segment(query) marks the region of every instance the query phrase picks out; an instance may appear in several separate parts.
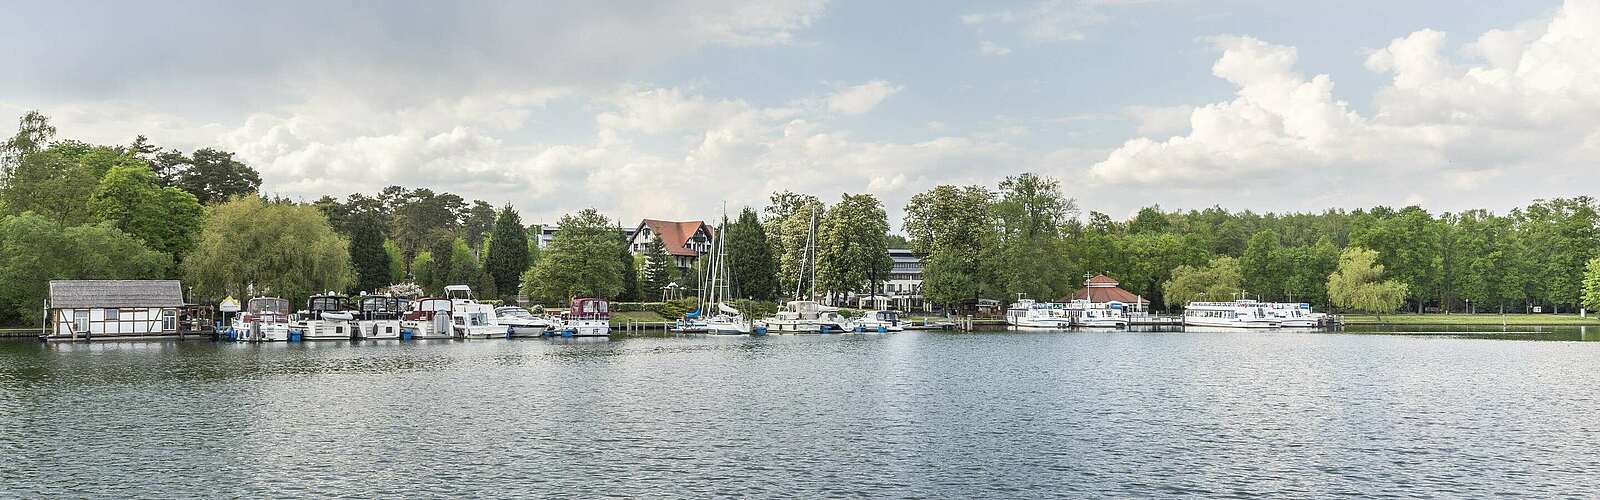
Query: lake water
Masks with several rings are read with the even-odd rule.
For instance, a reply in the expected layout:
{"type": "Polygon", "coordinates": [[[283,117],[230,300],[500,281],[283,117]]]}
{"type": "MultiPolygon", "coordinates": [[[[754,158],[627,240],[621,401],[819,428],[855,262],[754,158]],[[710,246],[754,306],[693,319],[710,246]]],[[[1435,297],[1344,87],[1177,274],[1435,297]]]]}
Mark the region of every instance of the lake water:
{"type": "Polygon", "coordinates": [[[1569,341],[1600,337],[1600,332],[1545,329],[1509,340],[1466,337],[1269,332],[1103,333],[1030,332],[632,339],[246,345],[203,341],[75,344],[0,342],[0,496],[351,496],[638,496],[927,497],[1359,495],[1593,497],[1600,481],[1600,343],[1569,341]]]}

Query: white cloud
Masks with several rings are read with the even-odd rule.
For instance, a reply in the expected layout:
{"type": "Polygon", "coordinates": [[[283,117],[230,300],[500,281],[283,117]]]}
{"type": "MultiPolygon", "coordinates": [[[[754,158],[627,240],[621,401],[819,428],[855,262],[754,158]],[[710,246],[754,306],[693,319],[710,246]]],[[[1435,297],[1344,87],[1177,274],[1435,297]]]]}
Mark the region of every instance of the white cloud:
{"type": "Polygon", "coordinates": [[[1003,10],[968,14],[961,17],[963,23],[975,26],[994,25],[1015,26],[1023,38],[1036,42],[1055,42],[1084,40],[1089,29],[1107,23],[1111,18],[1106,12],[1106,7],[1147,3],[1154,0],[1044,0],[1020,10],[1007,9],[1003,10]]]}
{"type": "Polygon", "coordinates": [[[827,99],[827,106],[830,111],[848,115],[861,114],[870,111],[887,98],[900,91],[903,87],[894,85],[882,80],[874,80],[866,83],[841,89],[827,99]]]}
{"type": "Polygon", "coordinates": [[[1100,183],[1201,185],[1280,182],[1286,196],[1297,196],[1289,182],[1302,182],[1338,192],[1341,178],[1369,188],[1360,195],[1391,201],[1411,196],[1468,201],[1461,192],[1540,192],[1541,197],[1572,190],[1572,180],[1585,179],[1600,155],[1595,139],[1600,138],[1600,0],[1568,0],[1549,22],[1524,24],[1515,29],[1489,31],[1461,50],[1470,60],[1445,56],[1446,34],[1422,29],[1369,54],[1366,68],[1391,75],[1392,81],[1377,93],[1372,116],[1363,118],[1334,96],[1334,84],[1327,74],[1308,78],[1296,72],[1297,51],[1246,37],[1218,37],[1212,41],[1222,52],[1212,71],[1238,88],[1232,100],[1195,107],[1188,117],[1193,130],[1165,140],[1131,139],[1089,168],[1090,177],[1100,183]],[[1400,191],[1396,181],[1433,190],[1434,194],[1400,191]]]}
{"type": "Polygon", "coordinates": [[[1123,108],[1123,116],[1133,121],[1137,128],[1137,133],[1143,135],[1169,135],[1189,131],[1190,118],[1195,108],[1189,105],[1167,106],[1151,106],[1135,105],[1123,108]]]}
{"type": "Polygon", "coordinates": [[[992,41],[984,40],[979,43],[979,51],[981,55],[999,57],[1008,55],[1011,53],[1011,49],[999,45],[992,41]]]}

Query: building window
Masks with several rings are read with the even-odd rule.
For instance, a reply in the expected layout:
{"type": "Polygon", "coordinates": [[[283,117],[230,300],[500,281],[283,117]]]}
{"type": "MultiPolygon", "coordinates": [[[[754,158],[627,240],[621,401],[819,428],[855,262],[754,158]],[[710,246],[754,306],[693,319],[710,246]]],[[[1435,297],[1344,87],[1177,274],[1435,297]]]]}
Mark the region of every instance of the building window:
{"type": "Polygon", "coordinates": [[[177,315],[175,310],[169,310],[164,310],[162,319],[163,331],[177,331],[177,315]]]}
{"type": "Polygon", "coordinates": [[[104,321],[119,321],[119,309],[115,308],[108,308],[104,310],[104,321]]]}
{"type": "Polygon", "coordinates": [[[77,332],[88,332],[90,320],[90,310],[73,310],[73,329],[77,332]]]}

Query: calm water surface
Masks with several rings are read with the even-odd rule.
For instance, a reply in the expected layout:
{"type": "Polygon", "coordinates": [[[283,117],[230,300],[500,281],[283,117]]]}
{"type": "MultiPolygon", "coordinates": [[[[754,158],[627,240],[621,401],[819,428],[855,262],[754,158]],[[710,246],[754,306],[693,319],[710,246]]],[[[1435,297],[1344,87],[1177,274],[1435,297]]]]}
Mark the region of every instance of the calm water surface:
{"type": "Polygon", "coordinates": [[[0,496],[250,496],[551,496],[1016,497],[1109,495],[1306,496],[1594,496],[1600,484],[1600,343],[1572,342],[1600,336],[1597,332],[1545,330],[1511,336],[1557,342],[1456,337],[1265,332],[908,334],[747,338],[639,338],[609,341],[508,341],[243,345],[202,341],[86,344],[0,343],[0,496]]]}

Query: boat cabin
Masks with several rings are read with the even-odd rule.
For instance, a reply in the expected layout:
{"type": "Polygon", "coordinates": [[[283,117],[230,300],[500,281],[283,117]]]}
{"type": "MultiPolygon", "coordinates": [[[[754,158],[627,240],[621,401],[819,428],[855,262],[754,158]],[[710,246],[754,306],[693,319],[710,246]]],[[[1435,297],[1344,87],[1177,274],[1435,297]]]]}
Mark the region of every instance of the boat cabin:
{"type": "Polygon", "coordinates": [[[359,319],[364,321],[383,320],[395,320],[400,319],[401,315],[408,310],[407,305],[409,301],[402,297],[388,296],[368,296],[360,298],[357,311],[359,319]]]}
{"type": "Polygon", "coordinates": [[[185,306],[180,282],[175,280],[50,280],[46,308],[47,312],[43,336],[48,339],[65,339],[78,340],[135,337],[170,336],[179,334],[179,309],[185,306]]]}
{"type": "Polygon", "coordinates": [[[340,294],[324,294],[322,295],[313,295],[307,300],[306,319],[315,319],[319,317],[320,313],[327,312],[340,312],[350,310],[347,304],[348,298],[340,294]]]}
{"type": "Polygon", "coordinates": [[[471,302],[475,301],[471,288],[467,285],[449,285],[444,288],[446,298],[453,300],[471,302]]]}
{"type": "Polygon", "coordinates": [[[441,312],[448,317],[453,309],[453,304],[451,299],[445,298],[431,297],[418,299],[413,302],[410,309],[403,314],[402,319],[410,321],[429,320],[433,318],[437,313],[441,312]]]}
{"type": "Polygon", "coordinates": [[[609,319],[609,304],[607,300],[596,298],[574,298],[570,304],[570,308],[566,314],[567,318],[573,320],[604,320],[609,319]]]}

